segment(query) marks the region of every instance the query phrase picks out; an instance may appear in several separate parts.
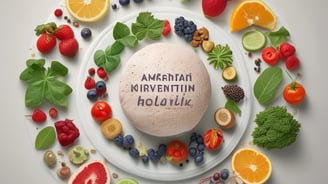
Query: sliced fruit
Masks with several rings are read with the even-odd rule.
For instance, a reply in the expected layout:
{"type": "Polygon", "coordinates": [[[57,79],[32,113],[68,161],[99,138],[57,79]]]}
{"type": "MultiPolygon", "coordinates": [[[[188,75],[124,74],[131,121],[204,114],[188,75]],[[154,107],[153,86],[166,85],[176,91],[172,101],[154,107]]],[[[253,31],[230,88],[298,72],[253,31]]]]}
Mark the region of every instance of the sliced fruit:
{"type": "Polygon", "coordinates": [[[110,0],[94,0],[90,1],[80,0],[66,0],[66,6],[69,13],[75,18],[80,21],[85,22],[95,22],[101,19],[108,13],[110,5],[110,0]]]}
{"type": "Polygon", "coordinates": [[[91,161],[84,164],[80,166],[76,172],[69,178],[68,184],[79,184],[83,183],[98,184],[110,184],[110,180],[109,171],[105,164],[103,162],[95,160],[96,161],[91,161]]]}
{"type": "Polygon", "coordinates": [[[220,127],[225,128],[232,128],[235,124],[235,117],[234,113],[229,110],[225,108],[222,107],[217,109],[214,115],[214,118],[216,122],[220,127]]]}
{"type": "Polygon", "coordinates": [[[247,184],[261,183],[265,183],[269,178],[271,174],[272,170],[272,166],[270,161],[268,157],[262,153],[252,148],[241,148],[235,152],[232,158],[232,169],[235,175],[237,176],[247,184]]]}
{"type": "Polygon", "coordinates": [[[255,25],[269,30],[273,30],[276,28],[277,24],[277,19],[275,15],[267,4],[266,4],[261,0],[245,0],[238,4],[233,11],[230,21],[230,31],[238,31],[246,28],[250,26],[255,25]]]}
{"type": "Polygon", "coordinates": [[[122,126],[120,121],[116,119],[112,118],[105,120],[101,125],[101,131],[104,137],[106,137],[108,139],[112,140],[117,136],[122,133],[122,126]]]}
{"type": "Polygon", "coordinates": [[[116,184],[138,184],[140,183],[136,180],[132,178],[121,178],[123,179],[119,179],[119,180],[114,183],[116,184]]]}
{"type": "Polygon", "coordinates": [[[267,41],[265,34],[263,32],[256,30],[252,30],[254,31],[249,31],[245,33],[242,37],[242,45],[244,49],[248,51],[253,52],[263,49],[266,45],[267,41]]]}
{"type": "Polygon", "coordinates": [[[222,72],[222,78],[227,81],[233,81],[237,79],[237,72],[235,68],[236,67],[230,66],[226,67],[225,67],[222,72]]]}
{"type": "Polygon", "coordinates": [[[75,146],[70,148],[68,152],[68,155],[69,159],[71,162],[72,163],[76,165],[79,165],[83,163],[88,160],[89,156],[89,151],[83,147],[79,145],[77,145],[75,146]]]}

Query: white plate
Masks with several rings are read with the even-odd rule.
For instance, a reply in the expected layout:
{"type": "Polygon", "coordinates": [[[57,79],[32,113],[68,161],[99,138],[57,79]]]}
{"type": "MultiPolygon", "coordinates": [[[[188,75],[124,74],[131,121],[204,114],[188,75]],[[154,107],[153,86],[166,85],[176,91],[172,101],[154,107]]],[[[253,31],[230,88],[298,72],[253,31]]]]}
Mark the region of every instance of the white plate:
{"type": "MultiPolygon", "coordinates": [[[[252,107],[250,98],[251,92],[249,76],[246,69],[243,56],[240,50],[232,40],[231,35],[228,35],[223,29],[206,19],[186,10],[171,8],[149,9],[156,18],[169,20],[172,27],[172,32],[170,36],[156,42],[170,42],[191,47],[191,45],[175,34],[173,29],[175,17],[183,16],[188,20],[194,21],[199,28],[204,26],[209,30],[211,39],[217,44],[228,44],[233,52],[233,65],[237,68],[238,74],[238,79],[236,83],[240,85],[245,91],[245,98],[239,105],[242,112],[241,115],[236,115],[236,126],[230,130],[224,130],[224,143],[219,150],[213,152],[205,151],[204,164],[196,165],[191,157],[188,162],[182,167],[168,163],[163,164],[159,163],[158,164],[150,163],[146,166],[140,159],[137,160],[130,157],[127,150],[124,150],[117,146],[111,141],[105,139],[100,132],[100,126],[92,118],[90,114],[90,110],[93,103],[88,100],[86,96],[87,91],[84,87],[84,81],[88,75],[88,68],[97,66],[94,64],[93,55],[96,50],[100,49],[104,50],[107,46],[112,44],[114,40],[112,35],[112,31],[116,22],[112,22],[99,36],[92,44],[86,54],[84,55],[76,89],[76,105],[79,117],[77,123],[79,127],[83,127],[84,131],[90,142],[96,149],[100,153],[112,164],[131,175],[137,176],[147,180],[168,181],[177,181],[197,176],[211,169],[221,163],[232,152],[239,142],[248,125],[252,107]]],[[[171,138],[159,138],[147,135],[139,131],[130,125],[121,108],[118,96],[119,80],[123,67],[134,52],[148,44],[153,43],[153,41],[140,41],[138,47],[134,49],[125,48],[121,56],[121,63],[117,70],[109,76],[109,80],[107,84],[108,97],[105,99],[111,106],[113,110],[113,117],[119,119],[123,124],[124,135],[130,134],[134,136],[137,144],[141,143],[148,148],[156,148],[161,143],[167,143],[171,140],[176,139],[183,140],[187,145],[191,132],[183,135],[171,138]]],[[[212,93],[211,102],[207,111],[199,124],[193,131],[203,134],[208,129],[214,127],[218,128],[213,119],[213,114],[218,107],[224,106],[226,99],[221,89],[226,83],[221,76],[221,70],[215,70],[213,65],[209,65],[206,54],[199,48],[195,48],[195,52],[197,52],[203,61],[210,75],[212,88],[212,93]]],[[[138,14],[134,12],[119,20],[131,27],[132,22],[134,22],[138,14]]]]}

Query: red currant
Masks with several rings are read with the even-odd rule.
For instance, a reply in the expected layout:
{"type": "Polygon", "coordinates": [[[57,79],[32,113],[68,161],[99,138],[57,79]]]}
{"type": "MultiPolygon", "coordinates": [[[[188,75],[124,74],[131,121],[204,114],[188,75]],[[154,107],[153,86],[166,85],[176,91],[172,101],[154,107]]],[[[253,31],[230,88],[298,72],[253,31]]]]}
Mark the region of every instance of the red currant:
{"type": "Polygon", "coordinates": [[[100,78],[105,79],[107,77],[107,73],[104,69],[103,67],[99,67],[97,70],[97,74],[100,78]]]}
{"type": "Polygon", "coordinates": [[[58,9],[60,8],[56,9],[54,12],[54,14],[56,17],[60,17],[64,14],[63,13],[62,9],[58,9]]]}

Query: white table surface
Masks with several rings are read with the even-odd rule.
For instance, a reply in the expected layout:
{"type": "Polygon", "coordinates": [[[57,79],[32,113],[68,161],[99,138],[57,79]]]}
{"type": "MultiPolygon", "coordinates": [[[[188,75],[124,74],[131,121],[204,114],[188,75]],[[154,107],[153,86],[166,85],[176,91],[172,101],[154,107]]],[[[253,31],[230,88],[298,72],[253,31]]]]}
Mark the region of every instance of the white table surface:
{"type": "MultiPolygon", "coordinates": [[[[326,145],[328,126],[327,103],[327,66],[327,35],[328,31],[327,14],[328,3],[323,0],[311,1],[299,0],[279,1],[267,0],[283,19],[290,29],[293,42],[297,47],[297,52],[302,61],[302,71],[303,75],[302,82],[306,85],[307,99],[299,111],[299,118],[302,125],[300,134],[296,143],[289,147],[281,150],[265,151],[273,163],[273,174],[267,184],[327,183],[328,149],[326,145]]],[[[0,29],[1,35],[0,51],[1,61],[0,73],[1,89],[1,106],[0,115],[1,119],[0,138],[0,183],[6,184],[32,183],[37,184],[48,183],[56,183],[56,181],[42,165],[41,160],[34,149],[31,139],[26,130],[24,114],[26,110],[24,106],[24,98],[22,84],[19,80],[19,74],[25,66],[25,62],[29,55],[29,50],[34,34],[33,30],[37,24],[45,22],[47,18],[61,2],[52,0],[41,0],[25,1],[11,0],[2,2],[0,13],[3,24],[0,29]]],[[[200,0],[192,0],[200,2],[187,7],[201,13],[200,0]]],[[[185,7],[179,3],[164,0],[160,2],[165,6],[174,4],[185,7]]],[[[249,135],[251,130],[247,130],[245,139],[249,135]]]]}

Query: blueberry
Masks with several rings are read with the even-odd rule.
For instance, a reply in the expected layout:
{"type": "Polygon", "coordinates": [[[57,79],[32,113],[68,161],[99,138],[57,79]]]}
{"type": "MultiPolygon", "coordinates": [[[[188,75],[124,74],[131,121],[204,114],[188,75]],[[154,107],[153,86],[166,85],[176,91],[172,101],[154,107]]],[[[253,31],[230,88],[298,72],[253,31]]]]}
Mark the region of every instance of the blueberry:
{"type": "Polygon", "coordinates": [[[134,158],[138,158],[139,156],[139,150],[136,148],[131,148],[129,151],[129,155],[134,158]]]}
{"type": "Polygon", "coordinates": [[[157,151],[160,156],[161,156],[165,155],[167,146],[164,144],[160,144],[157,151]]]}
{"type": "Polygon", "coordinates": [[[123,144],[123,136],[124,135],[120,134],[114,138],[114,143],[120,146],[123,144]]]}
{"type": "Polygon", "coordinates": [[[81,34],[82,38],[86,39],[91,37],[92,35],[92,33],[90,29],[88,28],[84,28],[81,30],[81,34]]]}
{"type": "Polygon", "coordinates": [[[105,89],[106,89],[106,83],[103,81],[97,81],[96,84],[96,89],[97,91],[101,91],[105,89]]]}
{"type": "Polygon", "coordinates": [[[198,151],[203,152],[205,149],[205,145],[202,143],[198,144],[197,147],[198,151]]]}
{"type": "Polygon", "coordinates": [[[130,0],[119,0],[119,4],[123,6],[126,6],[130,4],[130,0]]]}
{"type": "Polygon", "coordinates": [[[145,164],[149,163],[149,157],[145,155],[143,156],[141,157],[143,158],[141,158],[144,164],[145,162],[145,164]]]}
{"type": "Polygon", "coordinates": [[[116,10],[118,7],[116,3],[113,3],[111,6],[113,10],[116,10]]]}
{"type": "Polygon", "coordinates": [[[202,163],[204,159],[204,156],[201,154],[197,154],[194,158],[195,163],[198,164],[202,163]]]}
{"type": "Polygon", "coordinates": [[[143,2],[143,0],[134,0],[135,3],[139,3],[143,2]]]}
{"type": "Polygon", "coordinates": [[[189,42],[192,41],[193,35],[189,34],[185,34],[184,36],[185,40],[189,42]]]}
{"type": "Polygon", "coordinates": [[[123,140],[122,144],[124,148],[130,148],[134,143],[134,139],[132,135],[126,135],[123,139],[123,140]]]}
{"type": "Polygon", "coordinates": [[[196,142],[197,138],[197,133],[195,132],[193,132],[190,138],[190,143],[195,142],[196,142]]]}
{"type": "Polygon", "coordinates": [[[221,179],[224,180],[228,179],[230,174],[228,169],[223,169],[220,171],[221,179]]]}
{"type": "Polygon", "coordinates": [[[199,136],[198,134],[196,142],[199,144],[202,144],[203,142],[203,138],[200,134],[199,136]]]}
{"type": "Polygon", "coordinates": [[[92,101],[93,101],[97,100],[98,96],[97,92],[95,91],[97,90],[89,90],[87,93],[87,98],[92,101]]]}
{"type": "Polygon", "coordinates": [[[151,149],[148,150],[147,153],[149,157],[152,162],[157,163],[160,159],[160,154],[159,156],[158,152],[151,148],[151,149]]]}
{"type": "Polygon", "coordinates": [[[195,157],[197,154],[197,149],[194,147],[190,147],[188,151],[190,156],[193,157],[195,157]]]}

